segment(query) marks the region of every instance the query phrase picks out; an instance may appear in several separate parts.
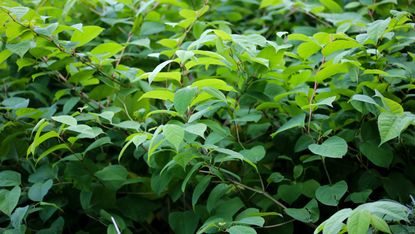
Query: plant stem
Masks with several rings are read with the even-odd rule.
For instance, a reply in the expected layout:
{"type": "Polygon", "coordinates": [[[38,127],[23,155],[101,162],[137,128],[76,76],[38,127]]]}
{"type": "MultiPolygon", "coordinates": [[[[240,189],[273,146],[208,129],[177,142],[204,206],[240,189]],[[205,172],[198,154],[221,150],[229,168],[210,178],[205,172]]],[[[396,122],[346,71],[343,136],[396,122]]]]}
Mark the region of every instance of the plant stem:
{"type": "Polygon", "coordinates": [[[321,157],[324,170],[328,179],[329,183],[332,184],[332,181],[330,176],[326,165],[325,158],[323,157],[321,157]]]}

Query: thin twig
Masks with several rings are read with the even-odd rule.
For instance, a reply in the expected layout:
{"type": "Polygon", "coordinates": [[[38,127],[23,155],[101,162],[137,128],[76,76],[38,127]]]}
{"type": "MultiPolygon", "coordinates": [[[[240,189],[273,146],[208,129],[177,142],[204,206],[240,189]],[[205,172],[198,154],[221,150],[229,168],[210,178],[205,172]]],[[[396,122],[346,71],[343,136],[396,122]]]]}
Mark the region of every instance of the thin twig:
{"type": "Polygon", "coordinates": [[[295,221],[295,219],[292,219],[281,223],[270,225],[260,227],[256,227],[260,229],[265,229],[279,227],[295,221]]]}
{"type": "Polygon", "coordinates": [[[259,190],[246,185],[239,182],[232,180],[228,180],[232,183],[236,185],[249,190],[257,193],[262,195],[266,197],[270,200],[272,201],[277,205],[283,209],[286,209],[287,207],[279,201],[277,200],[271,195],[265,191],[259,190]]]}

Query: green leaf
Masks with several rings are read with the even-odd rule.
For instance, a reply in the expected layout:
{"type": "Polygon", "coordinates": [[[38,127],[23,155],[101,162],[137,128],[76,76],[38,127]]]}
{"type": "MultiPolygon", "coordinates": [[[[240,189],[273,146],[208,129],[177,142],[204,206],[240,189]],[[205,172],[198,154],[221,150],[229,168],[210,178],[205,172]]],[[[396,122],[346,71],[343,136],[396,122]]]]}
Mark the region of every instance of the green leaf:
{"type": "Polygon", "coordinates": [[[207,187],[208,187],[212,177],[210,176],[204,176],[201,180],[196,186],[192,195],[192,207],[194,208],[197,203],[197,202],[202,194],[206,191],[207,187]]]}
{"type": "Polygon", "coordinates": [[[6,9],[12,14],[19,20],[22,18],[29,12],[30,8],[26,7],[22,7],[18,6],[20,7],[3,7],[6,9]]]}
{"type": "Polygon", "coordinates": [[[303,208],[286,208],[284,209],[285,213],[295,219],[305,223],[312,223],[316,222],[319,218],[319,213],[317,201],[313,199],[303,208]]]}
{"type": "Polygon", "coordinates": [[[187,60],[191,59],[194,55],[194,52],[191,51],[177,50],[176,53],[175,53],[180,60],[180,61],[183,65],[187,60]]]}
{"type": "Polygon", "coordinates": [[[308,149],[315,154],[325,157],[336,158],[342,158],[347,153],[348,149],[347,143],[344,139],[337,136],[332,136],[319,145],[317,144],[312,144],[308,146],[308,149]]]}
{"type": "Polygon", "coordinates": [[[353,201],[355,203],[363,203],[367,202],[368,199],[370,195],[373,191],[370,189],[365,189],[365,190],[358,192],[351,193],[349,197],[351,201],[353,201]]]}
{"type": "Polygon", "coordinates": [[[29,205],[24,206],[26,207],[22,207],[16,208],[12,215],[11,214],[10,220],[13,227],[17,229],[22,223],[22,222],[26,215],[28,210],[29,210],[29,205]]]}
{"type": "Polygon", "coordinates": [[[315,195],[317,200],[326,205],[331,206],[337,206],[340,200],[344,195],[347,191],[348,187],[346,182],[343,180],[332,185],[328,185],[320,186],[316,191],[315,195]]]}
{"type": "Polygon", "coordinates": [[[140,133],[135,133],[137,134],[130,135],[126,140],[127,142],[123,147],[118,156],[118,161],[120,161],[125,151],[131,143],[135,143],[133,144],[137,147],[143,143],[147,140],[147,135],[140,133]]]}
{"type": "Polygon", "coordinates": [[[304,127],[305,117],[306,117],[305,113],[302,113],[295,116],[281,126],[275,133],[271,134],[271,137],[275,137],[277,134],[290,129],[297,127],[304,127]]]}
{"type": "Polygon", "coordinates": [[[53,184],[53,183],[52,179],[50,179],[44,182],[38,182],[34,184],[29,188],[28,195],[29,199],[30,199],[33,201],[42,201],[44,197],[48,192],[52,186],[53,184]]]}
{"type": "Polygon", "coordinates": [[[184,129],[185,131],[202,137],[203,139],[204,137],[204,132],[206,131],[207,127],[207,125],[202,123],[195,123],[197,124],[192,124],[185,127],[184,129]]]}
{"type": "Polygon", "coordinates": [[[371,220],[371,215],[369,212],[361,210],[354,210],[348,219],[347,224],[347,229],[348,233],[353,234],[365,234],[368,232],[371,220]]]}
{"type": "Polygon", "coordinates": [[[83,154],[85,154],[90,151],[94,149],[102,146],[107,144],[111,144],[112,142],[111,143],[111,138],[107,137],[104,137],[100,138],[94,141],[92,144],[88,145],[88,147],[84,150],[83,154]]]}
{"type": "Polygon", "coordinates": [[[149,49],[150,49],[150,42],[149,38],[144,38],[140,39],[129,42],[129,45],[133,45],[145,47],[149,49]]]}
{"type": "Polygon", "coordinates": [[[6,48],[11,52],[20,56],[21,57],[22,57],[26,54],[29,49],[35,47],[35,43],[34,42],[30,40],[25,40],[27,41],[22,41],[18,43],[14,44],[6,44],[6,48]]]}
{"type": "Polygon", "coordinates": [[[173,124],[168,124],[163,127],[163,134],[166,140],[170,143],[175,147],[176,151],[180,150],[179,149],[180,144],[183,142],[184,136],[184,128],[180,126],[173,124]]]}
{"type": "Polygon", "coordinates": [[[58,23],[53,23],[49,25],[48,26],[43,28],[37,27],[34,28],[34,31],[39,34],[42,35],[49,37],[54,33],[58,26],[58,23]]]}
{"type": "Polygon", "coordinates": [[[391,149],[385,146],[379,146],[374,143],[370,142],[365,142],[361,144],[360,143],[359,148],[360,152],[371,161],[375,165],[380,167],[389,168],[389,167],[392,162],[394,157],[393,152],[391,149]]]}
{"type": "Polygon", "coordinates": [[[265,157],[266,152],[264,147],[262,145],[258,145],[251,148],[252,149],[243,150],[240,152],[243,156],[249,160],[254,163],[256,163],[265,157]]]}
{"type": "Polygon", "coordinates": [[[319,0],[321,4],[325,6],[328,10],[335,13],[339,13],[343,11],[342,7],[339,5],[338,4],[336,1],[332,0],[319,0]]]}
{"type": "Polygon", "coordinates": [[[102,129],[101,129],[97,127],[91,127],[87,125],[82,124],[78,124],[80,125],[70,126],[66,129],[72,131],[79,133],[78,138],[94,138],[103,133],[102,129]]]}
{"type": "Polygon", "coordinates": [[[20,173],[13,171],[9,170],[5,170],[0,172],[0,187],[17,186],[19,186],[21,183],[21,177],[20,173]]]}
{"type": "Polygon", "coordinates": [[[371,39],[374,41],[375,45],[379,39],[384,35],[386,30],[388,26],[391,21],[391,19],[390,17],[384,20],[377,20],[369,24],[368,25],[367,29],[367,33],[370,39],[371,39]]]}
{"type": "Polygon", "coordinates": [[[381,141],[380,145],[381,145],[386,142],[399,136],[400,136],[401,132],[407,128],[410,124],[414,124],[415,120],[415,115],[409,112],[405,112],[401,114],[394,113],[390,112],[383,112],[379,115],[378,120],[378,126],[379,132],[381,139],[381,141]]]}
{"type": "Polygon", "coordinates": [[[205,87],[211,87],[219,90],[228,91],[236,91],[233,87],[228,85],[225,81],[217,79],[204,79],[202,80],[201,80],[193,82],[191,86],[194,87],[202,88],[205,87]]]}
{"type": "Polygon", "coordinates": [[[267,182],[270,183],[278,183],[284,180],[285,177],[280,173],[278,172],[274,172],[268,177],[267,182]]]}
{"type": "Polygon", "coordinates": [[[165,61],[157,66],[156,67],[149,75],[148,78],[149,83],[151,84],[153,80],[154,80],[156,76],[163,68],[175,60],[168,60],[166,61],[165,61]]]}
{"type": "Polygon", "coordinates": [[[67,115],[62,115],[60,116],[56,116],[52,117],[52,119],[58,122],[71,126],[76,126],[77,124],[77,120],[71,116],[67,115]]]}
{"type": "Polygon", "coordinates": [[[343,209],[338,211],[328,219],[318,226],[313,234],[317,234],[321,228],[323,230],[323,234],[340,233],[342,229],[343,229],[345,225],[343,222],[345,220],[349,217],[352,212],[352,209],[348,208],[347,209],[343,209]]]}
{"type": "Polygon", "coordinates": [[[249,225],[253,225],[261,227],[264,225],[265,221],[263,217],[261,217],[261,214],[258,209],[254,208],[249,208],[239,213],[235,218],[235,223],[240,224],[249,225]]]}
{"type": "Polygon", "coordinates": [[[17,205],[20,198],[21,192],[21,188],[17,186],[11,190],[9,191],[4,189],[0,190],[0,211],[1,211],[7,215],[11,215],[12,212],[17,205]]]}
{"type": "Polygon", "coordinates": [[[311,56],[319,51],[320,51],[321,47],[319,45],[312,41],[308,41],[310,42],[305,42],[301,44],[297,47],[297,52],[301,58],[306,59],[307,59],[311,56]]]}
{"type": "Polygon", "coordinates": [[[354,94],[350,100],[351,101],[359,101],[375,105],[375,106],[379,106],[376,101],[372,98],[366,95],[355,94],[355,96],[354,94]]]}
{"type": "MultiPolygon", "coordinates": [[[[158,72],[153,79],[152,82],[156,81],[159,82],[163,81],[174,80],[180,83],[181,81],[181,76],[182,76],[181,72],[158,72]]],[[[142,75],[139,77],[143,79],[149,77],[151,73],[146,73],[142,75]]]]}
{"type": "Polygon", "coordinates": [[[379,217],[375,215],[370,215],[371,219],[370,222],[373,227],[379,231],[383,232],[384,233],[391,233],[391,231],[386,221],[379,217]]]}
{"type": "Polygon", "coordinates": [[[177,90],[174,96],[174,106],[178,113],[179,113],[182,115],[186,112],[188,108],[196,94],[196,88],[194,88],[187,86],[187,87],[177,90]]]}
{"type": "Polygon", "coordinates": [[[77,43],[76,47],[80,47],[86,44],[91,41],[99,35],[104,29],[98,26],[84,26],[82,29],[82,31],[75,30],[70,40],[71,40],[71,42],[77,43]]]}
{"type": "Polygon", "coordinates": [[[42,152],[42,154],[36,159],[36,163],[37,163],[45,157],[46,157],[50,154],[58,150],[66,149],[69,150],[71,149],[64,143],[56,145],[55,145],[42,152]]]}
{"type": "Polygon", "coordinates": [[[221,183],[215,186],[210,193],[208,198],[207,201],[206,208],[209,213],[211,213],[216,206],[218,205],[218,201],[229,191],[230,187],[229,185],[221,183]]]}
{"type": "Polygon", "coordinates": [[[111,42],[107,43],[104,43],[97,46],[89,52],[94,55],[99,55],[99,58],[108,58],[113,56],[119,52],[125,47],[117,43],[111,42]]]}
{"type": "Polygon", "coordinates": [[[228,233],[233,234],[256,234],[257,232],[252,227],[240,225],[233,225],[235,226],[231,226],[227,231],[228,233]]]}
{"type": "Polygon", "coordinates": [[[152,90],[145,93],[141,96],[139,100],[143,99],[144,98],[157,99],[164,100],[168,100],[172,102],[174,101],[174,93],[166,89],[160,89],[156,90],[152,90]]]}
{"type": "Polygon", "coordinates": [[[325,56],[327,56],[337,51],[342,50],[354,48],[357,48],[361,46],[358,42],[351,40],[337,40],[333,42],[331,42],[325,46],[322,50],[322,54],[325,56]]]}
{"type": "Polygon", "coordinates": [[[0,103],[7,108],[13,109],[24,108],[28,107],[29,103],[29,99],[25,99],[20,97],[12,97],[5,99],[0,103]]]}
{"type": "Polygon", "coordinates": [[[281,0],[261,0],[260,8],[264,8],[270,6],[282,4],[285,1],[281,0]]]}
{"type": "Polygon", "coordinates": [[[181,234],[194,234],[196,230],[198,224],[199,218],[193,211],[185,211],[183,212],[173,212],[169,214],[168,222],[174,233],[181,234]]]}
{"type": "Polygon", "coordinates": [[[368,211],[373,214],[383,218],[386,221],[392,221],[396,222],[401,221],[408,221],[409,209],[405,206],[397,202],[383,200],[385,201],[379,201],[367,203],[361,205],[357,208],[356,209],[368,211]]]}
{"type": "Polygon", "coordinates": [[[317,72],[317,73],[315,76],[318,83],[325,81],[328,78],[340,73],[347,73],[348,71],[348,66],[345,64],[329,64],[324,67],[324,68],[317,72]]]}
{"type": "Polygon", "coordinates": [[[189,181],[194,172],[203,166],[203,162],[196,162],[198,163],[194,164],[190,171],[188,172],[182,183],[181,187],[181,191],[184,192],[185,192],[185,191],[187,184],[189,181]]]}
{"type": "Polygon", "coordinates": [[[0,64],[4,64],[2,63],[5,62],[13,53],[13,52],[7,49],[3,50],[0,53],[0,64]]]}
{"type": "Polygon", "coordinates": [[[96,172],[95,175],[96,176],[100,179],[104,181],[123,181],[127,178],[128,172],[123,166],[119,165],[110,165],[96,172]]]}

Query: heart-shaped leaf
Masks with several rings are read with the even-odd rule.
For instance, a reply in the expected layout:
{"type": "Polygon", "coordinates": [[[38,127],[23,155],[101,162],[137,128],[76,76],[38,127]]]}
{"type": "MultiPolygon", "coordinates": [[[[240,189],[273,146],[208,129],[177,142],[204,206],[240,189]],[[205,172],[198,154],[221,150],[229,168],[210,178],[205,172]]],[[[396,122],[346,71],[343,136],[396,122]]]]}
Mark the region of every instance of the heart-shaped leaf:
{"type": "Polygon", "coordinates": [[[312,144],[308,146],[308,149],[313,153],[324,157],[337,158],[342,158],[347,152],[347,146],[348,148],[346,141],[342,138],[336,136],[332,136],[325,141],[320,145],[316,144],[312,144]]]}
{"type": "Polygon", "coordinates": [[[316,191],[315,195],[317,199],[317,200],[326,205],[330,206],[334,206],[338,205],[339,201],[344,195],[347,191],[348,187],[346,182],[342,180],[333,185],[328,185],[320,186],[316,191]]]}

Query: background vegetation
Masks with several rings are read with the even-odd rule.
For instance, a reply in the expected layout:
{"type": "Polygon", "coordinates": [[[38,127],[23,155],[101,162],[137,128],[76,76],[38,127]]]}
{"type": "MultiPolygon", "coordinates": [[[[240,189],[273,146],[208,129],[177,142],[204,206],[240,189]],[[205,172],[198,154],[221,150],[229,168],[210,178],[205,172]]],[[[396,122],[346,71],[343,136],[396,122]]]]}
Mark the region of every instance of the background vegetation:
{"type": "Polygon", "coordinates": [[[190,233],[330,233],[415,233],[413,212],[415,132],[415,58],[414,3],[410,0],[318,0],[235,0],[229,1],[209,0],[78,0],[2,0],[0,4],[0,102],[0,232],[5,233],[190,233]]]}

